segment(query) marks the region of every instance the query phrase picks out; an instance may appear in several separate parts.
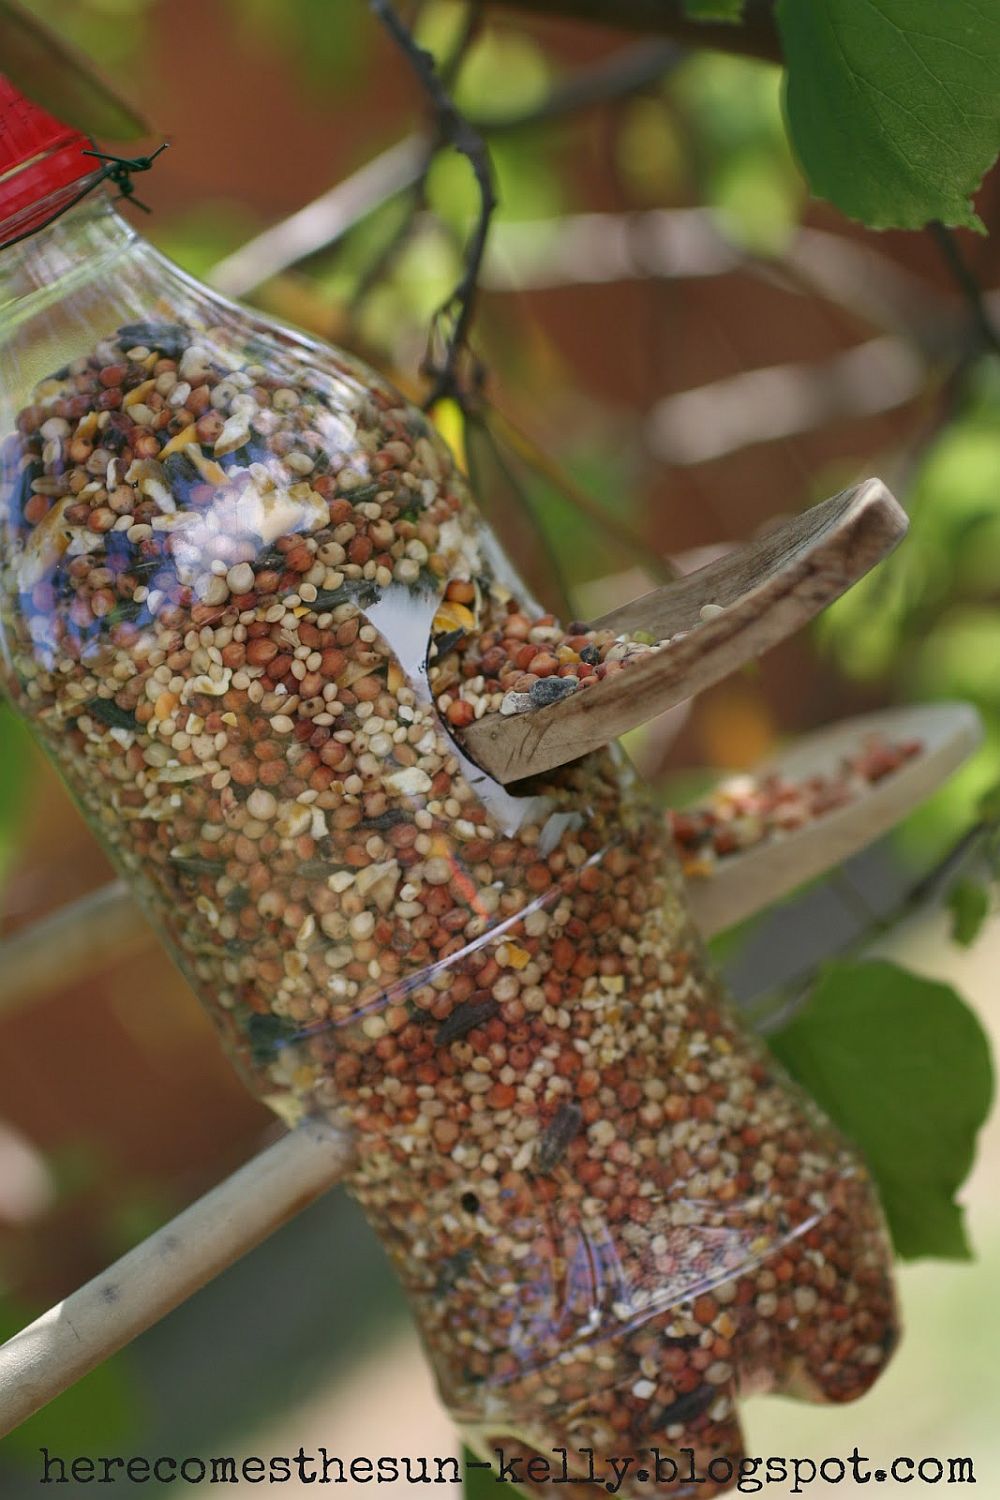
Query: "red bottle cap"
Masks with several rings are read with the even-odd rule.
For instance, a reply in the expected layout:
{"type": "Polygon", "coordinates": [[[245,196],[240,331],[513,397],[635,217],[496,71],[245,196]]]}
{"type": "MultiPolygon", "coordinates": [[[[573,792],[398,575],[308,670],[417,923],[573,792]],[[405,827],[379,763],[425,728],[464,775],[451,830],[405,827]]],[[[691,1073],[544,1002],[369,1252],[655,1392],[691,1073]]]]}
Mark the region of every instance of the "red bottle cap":
{"type": "Polygon", "coordinates": [[[93,145],[88,137],[74,127],[63,124],[45,110],[24,97],[5,76],[0,75],[0,226],[0,240],[24,234],[43,223],[57,210],[59,194],[100,169],[94,158],[82,153],[93,145]],[[16,216],[16,225],[6,222],[16,216]]]}

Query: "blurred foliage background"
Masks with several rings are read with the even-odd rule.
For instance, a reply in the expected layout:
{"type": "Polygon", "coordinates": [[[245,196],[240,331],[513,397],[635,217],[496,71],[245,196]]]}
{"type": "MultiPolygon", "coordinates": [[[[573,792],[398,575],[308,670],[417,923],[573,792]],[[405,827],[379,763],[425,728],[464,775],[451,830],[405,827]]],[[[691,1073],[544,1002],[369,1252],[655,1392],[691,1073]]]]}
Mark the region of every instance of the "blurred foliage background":
{"type": "MultiPolygon", "coordinates": [[[[1000,360],[982,325],[1000,323],[1000,175],[988,177],[976,205],[992,236],[869,233],[809,198],[783,129],[780,70],[756,61],[680,49],[570,22],[540,22],[491,6],[459,59],[467,13],[451,0],[408,7],[422,44],[453,65],[455,99],[488,133],[501,198],[483,276],[474,346],[490,368],[489,394],[503,418],[477,453],[487,510],[520,554],[532,536],[550,596],[584,612],[608,585],[638,593],[648,562],[730,542],[871,472],[885,477],[913,517],[906,545],[802,635],[701,697],[680,729],[653,724],[631,746],[668,801],[692,785],[691,768],[747,766],[795,731],[880,704],[962,697],[976,703],[987,728],[982,751],[871,866],[876,889],[928,866],[971,821],[979,797],[1000,775],[1000,360]],[[956,244],[980,291],[963,289],[946,254],[956,244]]],[[[12,1131],[0,1144],[1,1318],[10,1329],[90,1275],[258,1147],[272,1127],[232,1076],[194,1002],[164,958],[148,952],[27,1010],[0,1016],[0,1112],[12,1131]]],[[[155,209],[138,227],[194,273],[232,285],[234,251],[429,124],[413,77],[357,0],[31,0],[31,9],[91,54],[172,142],[139,194],[155,209]]],[[[198,1451],[313,1397],[359,1360],[402,1317],[400,1300],[358,1214],[340,1198],[321,1204],[0,1448],[5,1495],[35,1493],[28,1471],[39,1442],[73,1451],[198,1451]]],[[[416,395],[429,318],[454,286],[477,197],[467,164],[450,150],[308,258],[242,289],[262,307],[360,351],[416,395]]],[[[8,712],[0,708],[0,921],[8,932],[109,878],[103,858],[8,712]]],[[[930,1298],[931,1358],[956,1363],[944,1345],[968,1309],[948,1279],[955,1315],[930,1298]]],[[[404,1370],[416,1412],[431,1409],[408,1352],[396,1350],[394,1374],[373,1354],[371,1390],[388,1389],[404,1370]]],[[[980,1347],[971,1333],[957,1388],[967,1390],[980,1347]]],[[[829,925],[817,906],[811,932],[829,925]]],[[[768,982],[759,964],[748,989],[768,982]]]]}

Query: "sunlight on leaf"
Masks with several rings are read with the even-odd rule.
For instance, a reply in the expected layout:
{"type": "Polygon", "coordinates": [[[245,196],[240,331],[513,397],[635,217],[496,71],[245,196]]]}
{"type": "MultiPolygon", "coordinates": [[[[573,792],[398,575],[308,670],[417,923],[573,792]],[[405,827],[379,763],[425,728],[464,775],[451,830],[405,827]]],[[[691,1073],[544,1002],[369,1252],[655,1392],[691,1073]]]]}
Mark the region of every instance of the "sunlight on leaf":
{"type": "Polygon", "coordinates": [[[458,107],[473,117],[517,115],[537,106],[546,98],[550,83],[550,70],[543,51],[531,38],[511,32],[486,29],[470,52],[462,67],[453,91],[458,107]]]}
{"type": "Polygon", "coordinates": [[[705,52],[694,55],[671,75],[665,86],[668,97],[675,98],[697,126],[700,145],[707,145],[713,153],[755,145],[767,145],[788,151],[781,105],[781,72],[773,65],[758,61],[705,52]]]}
{"type": "Polygon", "coordinates": [[[463,34],[467,19],[461,6],[452,4],[450,0],[429,0],[420,7],[413,30],[418,45],[432,54],[439,65],[453,54],[463,34]]]}
{"type": "Polygon", "coordinates": [[[233,24],[256,48],[279,49],[294,61],[319,99],[333,84],[344,91],[360,87],[365,77],[365,65],[373,31],[363,6],[330,5],[328,0],[295,0],[295,5],[288,5],[285,0],[230,0],[229,9],[233,24]]]}
{"type": "Polygon", "coordinates": [[[673,117],[662,98],[639,98],[623,105],[618,114],[615,163],[617,171],[638,201],[658,205],[669,201],[684,188],[689,168],[684,145],[673,117]]]}
{"type": "Polygon", "coordinates": [[[667,98],[675,100],[694,129],[697,147],[692,164],[699,175],[702,199],[716,211],[726,235],[754,252],[768,255],[780,253],[797,225],[805,195],[805,184],[790,149],[781,106],[781,74],[777,68],[759,61],[705,54],[696,55],[678,70],[667,86],[667,98]]]}
{"type": "Polygon", "coordinates": [[[994,608],[965,605],[949,610],[924,639],[915,643],[913,661],[906,678],[912,691],[922,697],[941,696],[945,693],[970,699],[987,710],[1000,711],[1000,616],[994,608]]]}
{"type": "Polygon", "coordinates": [[[728,238],[755,253],[767,256],[778,255],[785,250],[798,227],[803,197],[801,178],[789,170],[786,162],[772,152],[753,147],[729,154],[710,175],[707,186],[711,203],[728,238]]]}

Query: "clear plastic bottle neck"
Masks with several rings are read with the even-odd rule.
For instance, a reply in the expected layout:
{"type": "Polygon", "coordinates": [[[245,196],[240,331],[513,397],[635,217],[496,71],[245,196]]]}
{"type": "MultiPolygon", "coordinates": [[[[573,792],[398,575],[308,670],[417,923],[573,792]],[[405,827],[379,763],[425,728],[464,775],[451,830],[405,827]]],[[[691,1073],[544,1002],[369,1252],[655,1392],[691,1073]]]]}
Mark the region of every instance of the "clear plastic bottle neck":
{"type": "Polygon", "coordinates": [[[50,223],[0,254],[0,320],[9,315],[24,298],[32,299],[65,284],[81,271],[91,277],[105,269],[108,263],[135,246],[142,239],[120,214],[106,195],[99,192],[75,205],[50,223]]]}

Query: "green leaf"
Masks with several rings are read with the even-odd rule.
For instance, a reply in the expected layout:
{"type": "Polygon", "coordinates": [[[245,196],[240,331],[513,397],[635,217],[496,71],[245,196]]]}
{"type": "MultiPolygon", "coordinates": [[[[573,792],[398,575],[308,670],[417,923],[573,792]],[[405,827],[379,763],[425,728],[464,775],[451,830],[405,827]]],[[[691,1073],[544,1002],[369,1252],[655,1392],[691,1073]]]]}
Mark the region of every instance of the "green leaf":
{"type": "Polygon", "coordinates": [[[798,226],[804,187],[800,173],[790,163],[768,151],[751,149],[729,153],[708,176],[707,195],[727,238],[759,255],[778,256],[785,250],[798,226]]]}
{"type": "Polygon", "coordinates": [[[1000,783],[990,786],[983,794],[979,802],[977,810],[979,818],[990,824],[1000,824],[1000,783]]]}
{"type": "Polygon", "coordinates": [[[988,889],[980,882],[965,878],[956,882],[949,891],[946,904],[952,915],[952,940],[964,947],[969,947],[975,942],[990,911],[990,897],[988,889]]]}
{"type": "Polygon", "coordinates": [[[297,0],[291,7],[283,0],[230,0],[231,24],[253,39],[257,46],[280,51],[293,60],[314,90],[326,93],[333,84],[341,93],[354,91],[364,78],[373,29],[366,21],[365,7],[329,5],[328,0],[297,0]]]}
{"type": "Polygon", "coordinates": [[[30,802],[29,796],[33,748],[25,725],[4,702],[0,701],[0,882],[4,875],[14,848],[22,818],[30,802]]]}
{"type": "Polygon", "coordinates": [[[482,118],[501,118],[528,112],[543,103],[550,89],[550,69],[544,52],[535,40],[525,35],[485,28],[468,54],[453,87],[453,97],[460,110],[482,118]]]}
{"type": "Polygon", "coordinates": [[[5,702],[0,701],[0,830],[4,830],[18,818],[24,805],[25,790],[30,764],[30,743],[23,721],[18,718],[5,702]]]}
{"type": "Polygon", "coordinates": [[[745,0],[684,0],[684,10],[688,17],[697,20],[707,20],[739,22],[742,17],[745,0]]]}
{"type": "Polygon", "coordinates": [[[994,1087],[988,1040],[975,1015],[950,986],[923,978],[882,960],[855,964],[835,964],[826,971],[806,1009],[769,1041],[777,1057],[864,1154],[877,1184],[898,1254],[906,1258],[929,1256],[961,1260],[970,1256],[961,1209],[953,1199],[973,1162],[976,1134],[988,1114],[994,1087]]]}
{"type": "Polygon", "coordinates": [[[815,193],[874,228],[919,228],[932,221],[983,229],[969,201],[1000,150],[1000,24],[981,0],[778,0],[777,12],[788,68],[786,103],[791,138],[815,193]]]}
{"type": "Polygon", "coordinates": [[[501,1487],[495,1471],[469,1466],[478,1462],[478,1456],[467,1448],[463,1448],[462,1458],[464,1479],[463,1486],[463,1500],[497,1500],[498,1495],[503,1496],[505,1500],[524,1500],[524,1493],[519,1487],[515,1487],[504,1481],[501,1487]]]}

